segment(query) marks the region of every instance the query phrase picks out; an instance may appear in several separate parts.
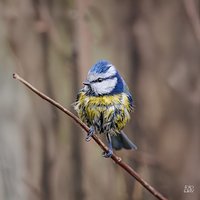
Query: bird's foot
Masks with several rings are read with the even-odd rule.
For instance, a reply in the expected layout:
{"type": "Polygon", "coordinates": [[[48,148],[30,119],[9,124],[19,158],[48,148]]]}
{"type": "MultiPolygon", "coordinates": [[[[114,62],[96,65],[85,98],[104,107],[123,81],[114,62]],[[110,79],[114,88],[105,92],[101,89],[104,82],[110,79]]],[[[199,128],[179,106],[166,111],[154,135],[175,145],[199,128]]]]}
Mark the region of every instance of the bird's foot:
{"type": "Polygon", "coordinates": [[[106,158],[110,158],[113,154],[113,152],[110,148],[107,152],[103,152],[102,156],[106,158]]]}
{"type": "Polygon", "coordinates": [[[94,127],[90,127],[90,128],[86,137],[85,139],[88,143],[90,141],[92,137],[95,132],[94,127]]]}

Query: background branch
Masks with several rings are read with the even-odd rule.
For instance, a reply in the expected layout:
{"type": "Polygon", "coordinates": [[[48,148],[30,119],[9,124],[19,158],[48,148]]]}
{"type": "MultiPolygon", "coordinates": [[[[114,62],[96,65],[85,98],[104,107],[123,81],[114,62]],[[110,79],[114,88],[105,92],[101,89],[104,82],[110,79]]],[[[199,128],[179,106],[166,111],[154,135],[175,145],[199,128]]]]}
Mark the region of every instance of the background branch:
{"type": "Polygon", "coordinates": [[[195,36],[198,41],[199,45],[200,43],[200,21],[198,12],[197,7],[194,0],[184,0],[184,4],[186,12],[190,21],[192,27],[194,31],[195,36]]]}
{"type": "MultiPolygon", "coordinates": [[[[39,91],[35,88],[29,83],[22,78],[17,74],[13,74],[13,78],[18,80],[21,82],[38,95],[43,99],[47,101],[62,111],[70,117],[78,124],[87,132],[89,131],[89,128],[77,117],[72,113],[57,102],[52,99],[39,91]]],[[[167,200],[167,198],[166,198],[154,188],[144,180],[141,178],[139,174],[132,169],[129,165],[122,161],[122,159],[114,154],[113,154],[111,158],[111,159],[115,161],[115,163],[122,167],[126,172],[133,177],[143,186],[158,199],[163,200],[167,200]]],[[[92,136],[92,137],[95,141],[101,148],[104,151],[108,151],[108,149],[106,145],[95,135],[92,136]]]]}

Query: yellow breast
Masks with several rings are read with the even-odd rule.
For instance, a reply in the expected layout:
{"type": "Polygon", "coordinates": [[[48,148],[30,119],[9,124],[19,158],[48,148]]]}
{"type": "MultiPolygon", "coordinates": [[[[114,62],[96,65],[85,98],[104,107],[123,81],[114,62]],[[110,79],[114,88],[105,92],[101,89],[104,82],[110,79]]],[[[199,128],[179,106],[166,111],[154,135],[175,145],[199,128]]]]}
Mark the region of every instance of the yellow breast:
{"type": "Polygon", "coordinates": [[[127,95],[125,93],[110,96],[106,95],[107,96],[88,96],[83,92],[82,91],[79,95],[78,101],[76,102],[75,109],[78,113],[78,114],[82,121],[86,123],[89,126],[94,125],[98,126],[103,129],[110,128],[117,129],[113,131],[120,131],[126,124],[130,117],[129,113],[131,112],[131,108],[127,95]],[[106,127],[107,125],[108,123],[110,127],[106,127]]]}

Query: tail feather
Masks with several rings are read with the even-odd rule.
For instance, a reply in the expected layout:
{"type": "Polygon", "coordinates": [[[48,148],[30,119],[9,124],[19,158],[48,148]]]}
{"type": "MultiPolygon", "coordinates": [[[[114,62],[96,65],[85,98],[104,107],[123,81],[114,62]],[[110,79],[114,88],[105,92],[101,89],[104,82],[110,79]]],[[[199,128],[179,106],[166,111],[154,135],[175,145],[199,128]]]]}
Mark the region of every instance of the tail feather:
{"type": "Polygon", "coordinates": [[[137,147],[126,135],[122,130],[119,134],[112,136],[111,137],[112,141],[112,145],[115,150],[119,150],[123,148],[128,149],[132,149],[136,150],[137,148],[137,147]]]}

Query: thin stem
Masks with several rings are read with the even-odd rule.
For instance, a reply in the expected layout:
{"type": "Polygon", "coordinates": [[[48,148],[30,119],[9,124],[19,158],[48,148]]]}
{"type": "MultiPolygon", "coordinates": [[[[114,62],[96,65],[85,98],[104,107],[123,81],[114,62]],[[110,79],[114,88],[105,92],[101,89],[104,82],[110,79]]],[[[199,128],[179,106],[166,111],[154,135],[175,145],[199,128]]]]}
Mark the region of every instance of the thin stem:
{"type": "MultiPolygon", "coordinates": [[[[62,111],[75,121],[78,124],[87,132],[89,131],[89,127],[84,124],[81,120],[72,113],[57,102],[52,99],[41,92],[34,87],[29,83],[22,78],[17,74],[13,74],[13,78],[18,80],[21,82],[31,90],[43,99],[47,101],[62,111]]],[[[111,157],[111,159],[115,161],[115,163],[122,167],[126,172],[133,177],[144,187],[158,199],[161,200],[169,200],[166,198],[154,188],[144,180],[142,179],[138,173],[127,164],[124,162],[123,162],[121,158],[114,154],[111,157]]],[[[92,136],[92,137],[96,143],[100,146],[103,151],[108,151],[108,149],[106,145],[95,135],[92,136]]]]}
{"type": "Polygon", "coordinates": [[[197,6],[196,4],[195,6],[195,1],[193,0],[184,0],[184,4],[186,12],[190,21],[192,27],[197,40],[198,40],[198,41],[200,45],[200,20],[198,11],[197,6]]]}

